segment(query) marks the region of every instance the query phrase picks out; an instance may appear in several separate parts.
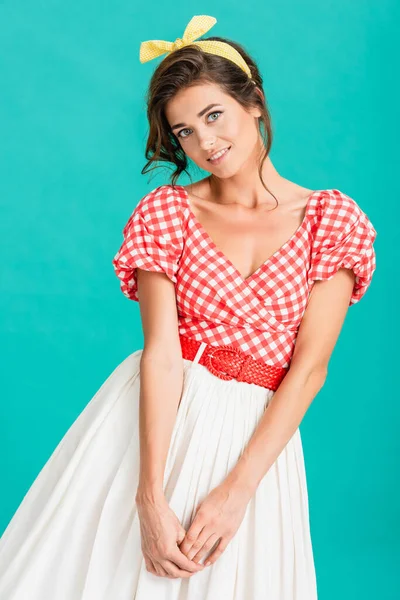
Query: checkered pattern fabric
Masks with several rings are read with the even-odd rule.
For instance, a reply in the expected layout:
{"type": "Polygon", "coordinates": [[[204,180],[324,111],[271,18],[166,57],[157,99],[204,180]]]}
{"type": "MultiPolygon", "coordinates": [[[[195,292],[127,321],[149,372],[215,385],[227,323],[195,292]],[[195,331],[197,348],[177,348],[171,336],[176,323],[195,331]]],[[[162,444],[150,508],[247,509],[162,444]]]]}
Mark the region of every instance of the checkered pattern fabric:
{"type": "Polygon", "coordinates": [[[337,189],[316,191],[309,197],[304,218],[296,232],[249,277],[244,279],[232,263],[216,245],[192,212],[187,191],[183,186],[166,184],[155,188],[141,199],[123,229],[123,242],[112,262],[123,293],[130,299],[138,301],[137,291],[136,268],[165,273],[175,285],[179,318],[179,333],[213,345],[232,345],[271,365],[288,367],[294,348],[297,332],[315,280],[330,279],[341,268],[351,268],[356,276],[350,305],[357,303],[366,292],[376,267],[373,243],[377,234],[370,220],[353,199],[337,189]]]}

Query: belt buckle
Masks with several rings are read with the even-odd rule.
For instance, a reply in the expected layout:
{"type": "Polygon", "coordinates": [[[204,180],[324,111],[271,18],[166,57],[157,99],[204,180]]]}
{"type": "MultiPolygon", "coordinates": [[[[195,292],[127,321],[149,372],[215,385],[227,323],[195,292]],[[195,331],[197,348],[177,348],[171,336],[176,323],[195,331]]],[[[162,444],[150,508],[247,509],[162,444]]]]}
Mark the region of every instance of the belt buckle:
{"type": "Polygon", "coordinates": [[[245,373],[246,375],[248,365],[253,362],[253,359],[251,355],[245,355],[244,358],[243,362],[241,366],[238,374],[236,378],[238,382],[239,381],[243,381],[248,383],[248,379],[245,379],[245,373]]]}
{"type": "MultiPolygon", "coordinates": [[[[225,380],[231,380],[235,378],[235,377],[223,372],[216,369],[212,363],[212,360],[218,352],[229,352],[238,356],[241,358],[243,357],[243,353],[238,349],[229,345],[219,346],[211,349],[207,354],[205,358],[205,362],[207,367],[210,371],[212,373],[218,377],[225,380]]],[[[241,364],[239,374],[241,374],[242,370],[243,364],[241,364]]]]}

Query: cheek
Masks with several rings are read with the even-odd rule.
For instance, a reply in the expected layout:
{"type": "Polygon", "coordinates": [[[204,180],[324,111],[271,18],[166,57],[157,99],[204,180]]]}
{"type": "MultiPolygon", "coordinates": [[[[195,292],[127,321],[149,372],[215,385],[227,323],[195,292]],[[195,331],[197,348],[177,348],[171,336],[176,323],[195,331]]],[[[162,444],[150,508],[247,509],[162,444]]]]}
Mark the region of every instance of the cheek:
{"type": "Polygon", "coordinates": [[[255,131],[254,124],[244,117],[238,117],[230,122],[228,126],[225,129],[223,133],[226,139],[230,140],[237,146],[243,149],[247,147],[252,147],[257,136],[257,132],[255,131]]]}
{"type": "Polygon", "coordinates": [[[191,137],[186,140],[180,140],[180,145],[183,151],[189,158],[194,159],[196,158],[196,152],[198,152],[198,146],[193,137],[191,137]]]}
{"type": "Polygon", "coordinates": [[[228,124],[225,123],[223,127],[222,124],[219,132],[218,132],[220,136],[235,143],[240,137],[241,133],[241,129],[240,125],[237,121],[233,121],[228,124]]]}

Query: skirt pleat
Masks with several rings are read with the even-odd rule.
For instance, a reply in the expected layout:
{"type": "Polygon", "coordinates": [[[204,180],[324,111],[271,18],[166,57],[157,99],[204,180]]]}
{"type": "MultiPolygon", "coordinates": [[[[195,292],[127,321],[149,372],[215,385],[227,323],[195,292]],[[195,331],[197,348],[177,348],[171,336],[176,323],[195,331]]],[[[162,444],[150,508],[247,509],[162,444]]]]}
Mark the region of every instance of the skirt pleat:
{"type": "MultiPolygon", "coordinates": [[[[317,600],[317,589],[310,530],[307,485],[301,438],[299,428],[259,484],[248,505],[241,525],[223,553],[213,565],[187,578],[170,579],[147,572],[141,549],[140,526],[135,501],[139,475],[139,410],[141,349],[126,358],[109,376],[65,434],[27,492],[0,540],[0,600],[149,600],[154,597],[161,600],[317,600]]],[[[221,483],[236,464],[257,426],[274,392],[253,384],[218,378],[197,362],[184,359],[183,389],[172,433],[164,474],[164,492],[168,502],[185,529],[189,528],[198,506],[212,489],[221,483]]]]}

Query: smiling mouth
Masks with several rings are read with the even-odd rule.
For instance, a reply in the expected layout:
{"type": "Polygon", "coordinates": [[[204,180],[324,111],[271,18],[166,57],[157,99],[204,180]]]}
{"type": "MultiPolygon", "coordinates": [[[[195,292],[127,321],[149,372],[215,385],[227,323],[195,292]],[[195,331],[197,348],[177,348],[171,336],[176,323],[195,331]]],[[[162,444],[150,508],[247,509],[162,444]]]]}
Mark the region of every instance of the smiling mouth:
{"type": "Polygon", "coordinates": [[[212,163],[220,161],[228,152],[231,148],[231,146],[228,147],[223,149],[223,154],[222,154],[217,158],[215,159],[209,158],[206,160],[212,163]]]}

